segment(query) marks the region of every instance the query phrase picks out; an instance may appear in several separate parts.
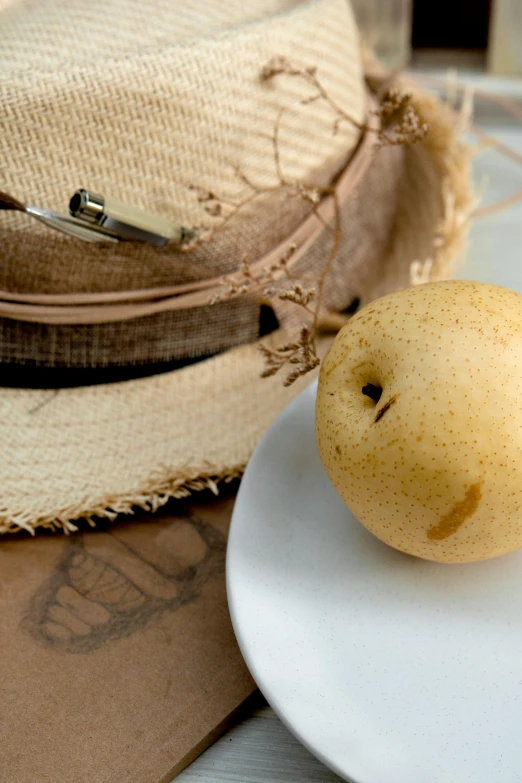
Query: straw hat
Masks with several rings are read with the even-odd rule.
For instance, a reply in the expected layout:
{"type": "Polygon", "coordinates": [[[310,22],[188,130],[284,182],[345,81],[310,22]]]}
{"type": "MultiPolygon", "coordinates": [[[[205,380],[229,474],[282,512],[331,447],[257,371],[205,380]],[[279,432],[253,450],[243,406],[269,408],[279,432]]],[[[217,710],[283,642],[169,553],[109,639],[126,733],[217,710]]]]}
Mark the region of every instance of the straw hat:
{"type": "Polygon", "coordinates": [[[382,103],[385,77],[365,79],[354,18],[346,0],[177,0],[158,0],[150,6],[136,0],[14,0],[1,14],[0,144],[2,205],[0,216],[0,357],[3,385],[0,391],[0,532],[47,527],[74,530],[74,520],[116,516],[138,507],[156,509],[167,500],[239,476],[259,436],[278,413],[314,375],[304,374],[287,387],[284,378],[315,366],[328,338],[314,337],[374,297],[410,284],[411,273],[445,277],[462,240],[471,197],[466,152],[457,140],[452,114],[427,94],[414,93],[406,120],[402,103],[394,125],[382,103]],[[82,220],[59,218],[77,187],[106,196],[103,210],[117,216],[116,229],[89,243],[100,223],[86,224],[81,238],[82,220]],[[126,220],[149,235],[115,242],[126,220]],[[274,371],[281,357],[293,360],[269,377],[261,378],[265,360],[274,371]],[[304,344],[275,354],[270,352],[294,341],[296,332],[304,344]],[[170,238],[161,248],[148,242],[152,235],[170,238]]]}

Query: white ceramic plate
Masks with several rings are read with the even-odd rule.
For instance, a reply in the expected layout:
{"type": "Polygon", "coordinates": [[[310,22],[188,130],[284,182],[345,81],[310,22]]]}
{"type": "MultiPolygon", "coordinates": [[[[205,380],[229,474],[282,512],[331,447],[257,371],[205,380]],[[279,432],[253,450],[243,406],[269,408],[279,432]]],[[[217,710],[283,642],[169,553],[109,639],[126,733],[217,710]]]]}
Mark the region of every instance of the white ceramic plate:
{"type": "Polygon", "coordinates": [[[364,783],[522,783],[522,552],[472,565],[439,565],[404,556],[379,542],[353,518],[331,487],[319,460],[314,437],[315,383],[285,410],[258,445],[245,474],[236,503],[229,541],[227,568],[229,602],[236,635],[249,668],[269,703],[292,731],[322,761],[348,781],[364,783]]]}

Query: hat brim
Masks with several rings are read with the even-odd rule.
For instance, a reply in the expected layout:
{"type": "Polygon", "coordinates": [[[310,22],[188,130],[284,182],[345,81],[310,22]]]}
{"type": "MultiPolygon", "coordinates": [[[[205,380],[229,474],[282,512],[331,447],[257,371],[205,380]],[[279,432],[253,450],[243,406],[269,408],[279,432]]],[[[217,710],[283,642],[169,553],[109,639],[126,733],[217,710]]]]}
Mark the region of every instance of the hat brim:
{"type": "MultiPolygon", "coordinates": [[[[312,378],[308,375],[286,389],[278,375],[261,380],[262,359],[255,345],[246,345],[180,370],[126,382],[58,390],[2,389],[0,395],[0,429],[5,457],[0,466],[1,496],[0,533],[24,529],[32,532],[37,526],[75,531],[74,519],[111,518],[140,507],[155,510],[172,497],[183,497],[193,491],[210,487],[217,492],[217,483],[239,476],[259,436],[279,412],[312,378]]],[[[275,346],[284,338],[280,329],[264,340],[275,346]]]]}
{"type": "MultiPolygon", "coordinates": [[[[47,528],[73,531],[77,520],[111,519],[138,508],[157,509],[171,498],[209,487],[216,492],[218,483],[240,475],[259,437],[288,402],[314,378],[309,374],[287,388],[278,374],[261,380],[262,358],[255,345],[248,344],[177,371],[119,383],[53,391],[4,388],[0,390],[0,435],[5,457],[0,463],[0,533],[47,528]]],[[[467,150],[458,142],[453,118],[431,97],[421,93],[415,96],[417,110],[431,125],[431,132],[424,143],[405,148],[398,189],[394,228],[381,266],[382,274],[371,289],[373,298],[409,284],[409,262],[427,260],[416,257],[419,231],[438,239],[431,266],[431,277],[446,277],[466,235],[466,218],[473,202],[467,150]]],[[[276,348],[286,337],[278,330],[262,340],[276,348]]],[[[329,341],[321,340],[322,352],[329,341]]]]}

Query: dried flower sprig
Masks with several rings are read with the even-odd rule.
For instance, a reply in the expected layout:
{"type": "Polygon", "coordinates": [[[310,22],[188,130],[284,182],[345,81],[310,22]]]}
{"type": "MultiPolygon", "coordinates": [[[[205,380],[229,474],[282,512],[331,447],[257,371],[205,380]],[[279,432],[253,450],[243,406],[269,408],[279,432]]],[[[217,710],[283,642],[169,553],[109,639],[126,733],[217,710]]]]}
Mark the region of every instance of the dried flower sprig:
{"type": "Polygon", "coordinates": [[[290,301],[308,310],[308,305],[314,300],[316,289],[313,287],[308,288],[299,283],[296,283],[289,289],[278,292],[278,298],[282,301],[290,301]]]}
{"type": "MultiPolygon", "coordinates": [[[[296,251],[296,244],[290,244],[283,256],[268,268],[260,270],[256,275],[253,271],[247,258],[243,260],[237,272],[232,275],[223,276],[221,280],[222,290],[209,300],[209,304],[214,304],[234,298],[239,295],[249,294],[261,289],[265,298],[269,299],[277,295],[281,299],[280,294],[288,293],[270,285],[277,283],[282,277],[289,281],[292,277],[287,266],[288,262],[296,251]]],[[[302,289],[303,294],[305,289],[302,289]]]]}
{"type": "Polygon", "coordinates": [[[277,295],[280,300],[291,301],[300,306],[313,317],[310,325],[306,324],[301,327],[299,341],[272,350],[261,344],[258,347],[265,360],[266,367],[261,377],[272,376],[289,363],[292,367],[283,384],[289,386],[302,376],[316,368],[321,363],[317,353],[316,339],[322,315],[321,303],[324,291],[324,286],[339,248],[341,237],[340,207],[337,196],[334,192],[334,224],[333,229],[334,239],[325,265],[314,288],[305,288],[298,283],[286,291],[279,291],[277,295]],[[309,306],[313,299],[315,306],[312,311],[309,306]]]}
{"type": "MultiPolygon", "coordinates": [[[[292,181],[285,176],[281,160],[279,139],[281,122],[285,109],[280,109],[276,117],[271,138],[276,181],[274,185],[260,186],[239,169],[235,169],[238,179],[246,188],[247,194],[238,201],[228,200],[211,191],[193,185],[198,201],[208,216],[220,220],[216,225],[199,234],[199,242],[208,241],[216,231],[220,230],[240,212],[256,200],[276,192],[307,201],[314,213],[332,235],[332,245],[325,264],[318,278],[311,281],[297,278],[291,274],[287,265],[297,248],[290,246],[282,258],[268,268],[254,271],[248,259],[244,259],[236,273],[221,278],[222,290],[209,301],[213,304],[239,296],[257,293],[264,301],[277,300],[294,304],[306,314],[307,322],[302,325],[298,337],[293,341],[273,349],[262,344],[258,347],[266,364],[261,377],[269,377],[288,367],[289,371],[284,380],[285,387],[317,367],[320,362],[317,352],[316,337],[326,316],[323,303],[325,284],[339,249],[341,238],[341,220],[340,207],[335,187],[292,181]],[[332,224],[325,221],[318,208],[325,195],[333,197],[334,213],[332,224]]],[[[261,81],[266,82],[281,74],[303,80],[314,89],[311,95],[301,100],[301,104],[310,104],[321,100],[328,104],[334,113],[333,134],[337,133],[342,123],[348,123],[361,131],[376,132],[376,146],[414,143],[423,139],[429,130],[428,125],[421,121],[411,101],[411,96],[391,88],[383,97],[377,113],[380,118],[379,128],[358,120],[336,103],[322,83],[315,67],[302,68],[292,64],[286,57],[273,57],[260,72],[261,81]]],[[[185,248],[189,250],[199,244],[197,239],[185,248]]]]}
{"type": "Polygon", "coordinates": [[[289,364],[294,367],[285,379],[283,385],[289,386],[302,376],[313,370],[319,365],[320,361],[316,354],[314,333],[310,327],[306,325],[302,327],[297,341],[283,345],[276,349],[271,349],[261,343],[258,347],[265,360],[266,366],[260,377],[269,377],[275,374],[284,366],[289,364]]]}
{"type": "Polygon", "coordinates": [[[391,145],[412,144],[423,140],[429,132],[429,123],[422,122],[415,108],[411,103],[412,97],[409,93],[403,93],[396,88],[392,88],[384,96],[379,108],[376,113],[380,115],[381,125],[378,136],[380,144],[391,145]]]}
{"type": "Polygon", "coordinates": [[[403,93],[396,87],[391,89],[383,96],[380,106],[374,113],[380,117],[381,122],[379,128],[372,128],[365,122],[360,122],[350,114],[340,107],[332,98],[318,77],[316,67],[301,68],[293,65],[286,57],[273,57],[262,70],[260,77],[262,81],[267,81],[280,74],[284,74],[300,78],[313,87],[314,91],[311,96],[303,99],[300,103],[307,104],[323,99],[332,109],[336,115],[333,127],[334,135],[338,132],[342,123],[347,122],[362,131],[376,132],[379,146],[407,144],[415,143],[424,139],[429,131],[429,125],[421,120],[412,102],[412,96],[407,93],[403,93]]]}

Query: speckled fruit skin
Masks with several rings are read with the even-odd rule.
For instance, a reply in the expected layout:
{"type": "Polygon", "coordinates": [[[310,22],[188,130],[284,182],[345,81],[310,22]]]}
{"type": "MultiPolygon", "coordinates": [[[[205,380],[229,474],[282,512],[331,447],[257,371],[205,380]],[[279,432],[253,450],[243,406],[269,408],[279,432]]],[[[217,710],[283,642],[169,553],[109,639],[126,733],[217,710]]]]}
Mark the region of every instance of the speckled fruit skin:
{"type": "Polygon", "coordinates": [[[422,284],[388,295],[367,305],[339,332],[321,367],[316,406],[316,433],[320,456],[331,482],[356,518],[381,540],[402,551],[429,560],[450,563],[465,563],[494,557],[522,548],[522,296],[508,289],[469,281],[448,281],[422,284]],[[383,390],[377,403],[361,391],[368,383],[383,390]]]}

